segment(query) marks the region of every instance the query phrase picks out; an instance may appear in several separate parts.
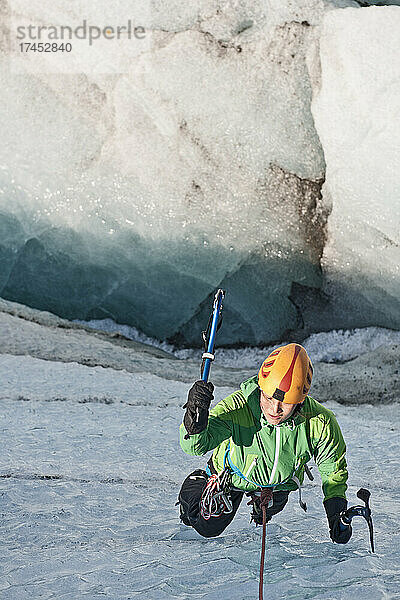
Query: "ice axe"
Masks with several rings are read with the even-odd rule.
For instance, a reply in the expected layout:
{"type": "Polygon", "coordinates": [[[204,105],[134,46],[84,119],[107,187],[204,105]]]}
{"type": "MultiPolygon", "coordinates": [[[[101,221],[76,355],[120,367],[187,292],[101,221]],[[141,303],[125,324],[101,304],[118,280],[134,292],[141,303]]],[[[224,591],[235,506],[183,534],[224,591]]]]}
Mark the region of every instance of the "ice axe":
{"type": "Polygon", "coordinates": [[[214,352],[215,340],[216,334],[222,323],[222,303],[225,296],[225,291],[219,288],[214,298],[213,308],[206,330],[202,332],[202,336],[205,346],[205,351],[202,356],[202,361],[201,376],[203,381],[207,382],[208,380],[211,364],[215,357],[214,352]]]}
{"type": "MultiPolygon", "coordinates": [[[[212,312],[210,316],[206,330],[202,332],[202,337],[204,344],[204,351],[202,355],[201,376],[202,381],[207,382],[209,377],[211,365],[215,358],[214,351],[216,334],[222,323],[222,305],[225,295],[225,291],[219,288],[215,295],[214,299],[212,312]]],[[[189,439],[190,436],[187,432],[184,439],[189,439]]],[[[197,408],[196,424],[198,421],[199,417],[197,408]]]]}
{"type": "Polygon", "coordinates": [[[341,513],[341,526],[346,527],[350,524],[353,518],[357,516],[363,517],[367,522],[369,528],[370,538],[371,550],[374,554],[374,548],[373,525],[371,511],[369,504],[370,494],[369,490],[362,488],[357,492],[357,497],[365,503],[365,506],[360,505],[356,505],[351,507],[341,513]]]}

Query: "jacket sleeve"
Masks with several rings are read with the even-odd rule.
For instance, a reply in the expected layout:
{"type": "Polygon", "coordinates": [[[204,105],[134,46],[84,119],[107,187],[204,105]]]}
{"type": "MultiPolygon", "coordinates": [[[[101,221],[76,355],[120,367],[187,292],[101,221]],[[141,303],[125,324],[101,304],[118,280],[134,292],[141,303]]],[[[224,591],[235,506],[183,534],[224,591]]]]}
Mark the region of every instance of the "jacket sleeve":
{"type": "Polygon", "coordinates": [[[192,435],[186,440],[187,431],[183,423],[180,425],[180,444],[183,451],[188,454],[193,455],[203,455],[217,447],[223,441],[231,437],[232,431],[232,422],[229,415],[230,410],[225,401],[231,397],[220,402],[210,411],[207,428],[198,434],[192,435]]]}
{"type": "Polygon", "coordinates": [[[324,501],[330,498],[337,497],[346,498],[348,473],[345,455],[346,451],[346,447],[341,430],[335,417],[332,413],[324,417],[325,423],[322,432],[314,453],[314,458],[319,470],[322,481],[322,487],[324,495],[324,501]]]}

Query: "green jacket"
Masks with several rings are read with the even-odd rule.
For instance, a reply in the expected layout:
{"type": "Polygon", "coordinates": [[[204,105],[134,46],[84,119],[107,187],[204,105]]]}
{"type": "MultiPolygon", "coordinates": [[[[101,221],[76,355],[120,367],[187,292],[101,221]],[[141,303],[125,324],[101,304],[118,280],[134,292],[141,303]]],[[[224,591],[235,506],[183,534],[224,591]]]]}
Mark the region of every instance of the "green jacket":
{"type": "Polygon", "coordinates": [[[240,490],[251,491],[263,486],[272,486],[277,490],[295,490],[298,486],[291,477],[295,476],[301,484],[304,477],[305,464],[311,459],[315,461],[321,475],[324,500],[334,497],[345,497],[348,476],[345,456],[346,448],[341,431],[333,413],[308,395],[300,411],[279,426],[269,425],[262,413],[259,400],[260,394],[257,383],[257,375],[240,384],[241,388],[217,404],[210,412],[207,429],[186,439],[187,430],[182,423],[180,427],[180,445],[187,454],[202,455],[213,449],[213,463],[218,473],[228,464],[232,471],[232,485],[240,490]]]}

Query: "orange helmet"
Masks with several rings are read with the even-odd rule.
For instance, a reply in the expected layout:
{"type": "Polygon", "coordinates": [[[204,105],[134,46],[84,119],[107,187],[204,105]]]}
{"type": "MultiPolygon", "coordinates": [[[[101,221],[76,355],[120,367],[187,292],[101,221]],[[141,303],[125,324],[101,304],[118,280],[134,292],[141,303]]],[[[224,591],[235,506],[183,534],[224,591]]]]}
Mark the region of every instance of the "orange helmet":
{"type": "Polygon", "coordinates": [[[312,364],[304,347],[299,344],[291,343],[275,350],[266,358],[261,367],[258,376],[258,384],[261,389],[266,395],[288,404],[298,404],[302,402],[307,394],[311,385],[313,370],[312,364]]]}

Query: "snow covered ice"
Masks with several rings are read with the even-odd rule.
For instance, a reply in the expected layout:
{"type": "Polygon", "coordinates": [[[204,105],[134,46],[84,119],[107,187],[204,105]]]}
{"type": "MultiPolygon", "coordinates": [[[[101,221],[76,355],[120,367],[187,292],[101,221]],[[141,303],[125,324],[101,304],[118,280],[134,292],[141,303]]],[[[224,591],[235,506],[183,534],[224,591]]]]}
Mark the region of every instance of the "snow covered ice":
{"type": "MultiPolygon", "coordinates": [[[[2,451],[0,462],[2,565],[0,580],[0,593],[3,600],[20,600],[35,598],[142,599],[146,600],[195,598],[245,600],[257,599],[261,530],[249,524],[249,509],[244,502],[232,524],[220,538],[205,540],[182,531],[175,502],[182,480],[189,471],[205,465],[206,458],[185,456],[178,445],[178,429],[189,384],[182,380],[182,370],[194,380],[199,361],[179,360],[160,350],[88,330],[47,314],[2,301],[0,308],[0,436],[2,451]],[[128,359],[122,365],[117,363],[124,353],[128,359]],[[29,356],[36,347],[37,357],[29,356]]],[[[350,504],[358,502],[355,493],[362,485],[371,490],[377,554],[370,554],[367,526],[360,518],[354,525],[354,536],[344,548],[333,544],[329,538],[318,477],[303,488],[309,511],[305,515],[297,505],[297,493],[292,494],[287,508],[268,525],[265,594],[273,598],[374,599],[399,597],[400,557],[400,535],[398,455],[400,451],[399,404],[382,405],[376,397],[370,396],[378,405],[351,406],[329,402],[340,422],[348,447],[350,504]]],[[[246,376],[253,372],[213,365],[212,371],[221,383],[225,378],[229,385],[216,387],[215,402],[223,398],[246,376]]],[[[364,330],[351,344],[368,370],[368,356],[375,357],[378,350],[369,348],[371,332],[364,330]]],[[[316,375],[322,368],[359,370],[356,359],[343,364],[316,363],[316,375]]],[[[324,334],[322,345],[341,352],[340,336],[324,334]]],[[[388,347],[395,342],[391,332],[381,332],[381,342],[388,347]]],[[[382,370],[380,386],[387,376],[382,370]]]]}
{"type": "MultiPolygon", "coordinates": [[[[182,415],[179,406],[188,386],[153,379],[140,396],[147,406],[136,404],[134,390],[143,385],[139,377],[113,371],[108,374],[113,402],[101,401],[109,391],[103,379],[89,367],[59,364],[33,359],[0,357],[1,371],[19,369],[25,400],[2,398],[1,434],[3,451],[1,461],[3,569],[0,584],[3,599],[48,598],[155,598],[228,597],[237,600],[256,598],[261,533],[248,524],[248,510],[244,506],[225,534],[216,540],[174,540],[179,527],[175,500],[184,473],[204,464],[204,460],[185,457],[178,447],[177,431],[182,415]],[[48,402],[60,379],[74,382],[62,391],[63,397],[48,402]],[[83,391],[89,380],[90,393],[83,391]],[[127,388],[133,392],[127,402],[127,388]]],[[[398,493],[399,413],[391,407],[345,407],[332,405],[344,430],[348,446],[350,473],[350,498],[355,500],[355,491],[363,485],[371,489],[375,521],[377,554],[369,554],[367,529],[363,521],[356,524],[353,539],[344,549],[330,543],[318,482],[305,488],[309,511],[304,516],[293,499],[285,511],[269,526],[265,593],[278,597],[327,598],[398,598],[400,540],[399,535],[398,493]],[[360,445],[361,434],[365,445],[360,445]]],[[[217,389],[217,398],[227,392],[217,389]]]]}

